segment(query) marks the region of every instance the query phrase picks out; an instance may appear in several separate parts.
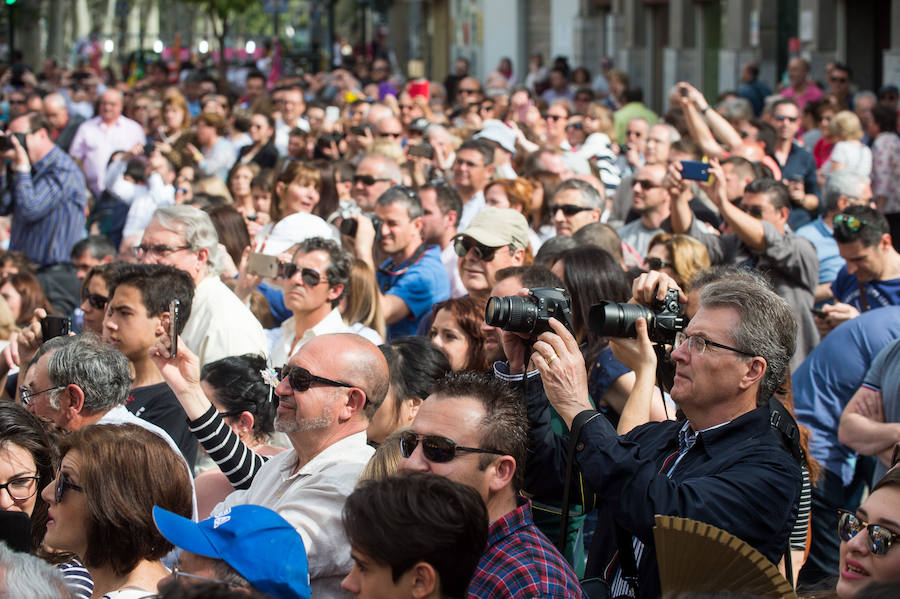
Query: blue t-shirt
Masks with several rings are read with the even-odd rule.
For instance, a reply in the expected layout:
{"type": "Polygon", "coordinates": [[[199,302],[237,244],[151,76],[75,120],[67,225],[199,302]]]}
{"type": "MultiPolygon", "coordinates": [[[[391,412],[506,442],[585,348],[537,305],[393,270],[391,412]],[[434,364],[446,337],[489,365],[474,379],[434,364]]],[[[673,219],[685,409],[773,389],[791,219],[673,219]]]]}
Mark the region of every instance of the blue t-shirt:
{"type": "Polygon", "coordinates": [[[387,340],[416,334],[419,321],[428,313],[433,305],[450,297],[450,286],[448,276],[440,257],[440,249],[436,246],[430,246],[415,262],[399,264],[391,274],[386,269],[391,260],[386,261],[376,274],[377,282],[383,294],[395,295],[404,301],[411,313],[405,317],[387,327],[387,340]]]}
{"type": "Polygon", "coordinates": [[[796,236],[808,239],[815,247],[820,266],[818,284],[833,282],[845,262],[839,253],[839,249],[832,232],[825,224],[821,216],[814,221],[801,227],[796,232],[796,236]]]}
{"type": "MultiPolygon", "coordinates": [[[[880,307],[900,305],[900,278],[895,279],[870,281],[863,284],[866,296],[868,308],[872,309],[880,307]]],[[[835,300],[844,303],[849,304],[862,311],[862,303],[860,299],[860,284],[855,275],[849,274],[845,265],[839,272],[831,287],[835,300]]]]}
{"type": "Polygon", "coordinates": [[[824,468],[841,477],[845,485],[849,484],[854,475],[857,453],[838,442],[837,433],[841,414],[862,382],[876,355],[895,339],[900,338],[900,307],[892,306],[868,311],[855,318],[845,322],[829,332],[792,375],[796,420],[811,430],[810,453],[824,468]]]}

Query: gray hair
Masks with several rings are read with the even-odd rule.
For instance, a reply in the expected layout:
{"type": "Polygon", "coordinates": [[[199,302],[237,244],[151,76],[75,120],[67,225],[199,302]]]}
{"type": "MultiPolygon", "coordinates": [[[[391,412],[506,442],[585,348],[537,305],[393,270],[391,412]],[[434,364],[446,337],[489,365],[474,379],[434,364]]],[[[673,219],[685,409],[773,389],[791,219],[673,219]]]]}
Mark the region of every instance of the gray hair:
{"type": "Polygon", "coordinates": [[[588,182],[577,179],[569,179],[559,184],[554,190],[552,194],[554,198],[559,192],[567,190],[574,190],[580,193],[585,206],[594,209],[603,209],[605,202],[600,192],[588,182]]]}
{"type": "Polygon", "coordinates": [[[661,123],[661,122],[654,125],[649,129],[660,127],[665,128],[668,135],[669,143],[671,144],[677,142],[681,140],[681,136],[677,129],[673,126],[667,123],[661,123]]]}
{"type": "Polygon", "coordinates": [[[722,110],[724,118],[733,124],[742,121],[747,121],[752,119],[754,115],[751,103],[746,98],[731,98],[720,103],[719,106],[722,110]]]}
{"type": "Polygon", "coordinates": [[[44,104],[46,108],[48,106],[59,109],[64,109],[68,114],[68,107],[64,97],[58,92],[54,92],[49,94],[44,97],[44,104]]]}
{"type": "MultiPolygon", "coordinates": [[[[47,374],[51,385],[55,387],[64,387],[70,384],[76,384],[84,394],[84,411],[93,414],[105,412],[120,404],[124,404],[129,395],[131,386],[131,371],[128,359],[123,354],[90,333],[84,333],[79,335],[54,338],[43,344],[34,358],[33,363],[46,354],[51,354],[47,364],[47,374]]],[[[49,398],[51,406],[55,409],[59,409],[58,397],[65,389],[58,389],[51,392],[49,398]]]]}
{"type": "Polygon", "coordinates": [[[26,553],[16,552],[0,541],[0,597],[17,597],[33,599],[71,599],[72,595],[66,585],[65,580],[60,570],[37,557],[26,553]]]}
{"type": "Polygon", "coordinates": [[[394,185],[381,194],[377,200],[377,205],[384,207],[397,203],[402,204],[406,209],[410,220],[417,218],[422,217],[424,213],[419,195],[411,189],[402,185],[394,185]]]}
{"type": "Polygon", "coordinates": [[[822,195],[822,209],[825,214],[836,210],[838,200],[841,196],[845,196],[849,198],[860,198],[868,180],[849,169],[843,169],[832,172],[828,177],[822,195]]]}
{"type": "Polygon", "coordinates": [[[379,154],[366,154],[363,158],[363,160],[370,160],[379,163],[380,167],[380,173],[382,177],[390,179],[395,184],[402,183],[403,177],[402,171],[396,161],[386,156],[379,154]]]}
{"type": "Polygon", "coordinates": [[[152,218],[164,228],[182,235],[185,239],[185,243],[195,251],[206,248],[209,252],[208,265],[211,274],[219,274],[223,268],[223,262],[218,250],[218,236],[215,228],[208,214],[192,206],[180,205],[162,207],[156,210],[152,218]]]}
{"type": "Polygon", "coordinates": [[[767,364],[757,394],[757,405],[764,405],[786,377],[790,361],[795,351],[798,326],[792,307],[764,283],[743,277],[733,277],[712,282],[704,286],[700,293],[700,306],[706,308],[731,308],[739,314],[739,324],[731,336],[736,347],[755,356],[763,357],[767,364]]]}

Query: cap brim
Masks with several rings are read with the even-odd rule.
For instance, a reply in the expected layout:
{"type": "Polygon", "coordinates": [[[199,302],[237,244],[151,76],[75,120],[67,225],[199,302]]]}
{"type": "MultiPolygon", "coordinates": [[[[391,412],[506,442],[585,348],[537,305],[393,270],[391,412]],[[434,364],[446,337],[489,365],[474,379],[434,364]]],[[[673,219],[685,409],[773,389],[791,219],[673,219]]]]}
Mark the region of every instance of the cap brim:
{"type": "Polygon", "coordinates": [[[174,513],[154,505],[153,510],[154,522],[162,535],[177,547],[202,556],[220,559],[222,558],[201,530],[199,524],[174,513]]]}

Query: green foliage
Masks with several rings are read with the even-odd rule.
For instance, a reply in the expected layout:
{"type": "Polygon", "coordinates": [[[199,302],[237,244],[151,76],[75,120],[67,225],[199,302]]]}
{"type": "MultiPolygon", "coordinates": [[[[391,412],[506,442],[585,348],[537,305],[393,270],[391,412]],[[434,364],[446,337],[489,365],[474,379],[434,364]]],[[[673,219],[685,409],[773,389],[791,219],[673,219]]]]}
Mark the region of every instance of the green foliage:
{"type": "Polygon", "coordinates": [[[226,19],[244,12],[256,3],[256,0],[183,0],[184,2],[198,5],[221,19],[226,19]]]}

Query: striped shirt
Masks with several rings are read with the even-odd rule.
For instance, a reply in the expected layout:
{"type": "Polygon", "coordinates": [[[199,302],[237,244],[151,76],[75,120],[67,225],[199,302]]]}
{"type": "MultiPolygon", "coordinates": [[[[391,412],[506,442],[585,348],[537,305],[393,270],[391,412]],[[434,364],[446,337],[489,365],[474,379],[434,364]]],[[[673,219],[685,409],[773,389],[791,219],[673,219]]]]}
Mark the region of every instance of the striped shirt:
{"type": "Polygon", "coordinates": [[[256,474],[268,458],[255,453],[248,448],[224,420],[212,404],[207,412],[197,419],[190,422],[189,427],[213,461],[218,465],[220,469],[235,489],[242,490],[249,489],[253,479],[256,474]]]}
{"type": "Polygon", "coordinates": [[[90,599],[93,591],[93,580],[87,569],[83,565],[77,557],[71,560],[57,566],[64,578],[66,585],[75,598],[79,599],[90,599]]]}
{"type": "Polygon", "coordinates": [[[12,184],[8,186],[6,172],[0,172],[0,215],[12,214],[12,224],[9,250],[22,251],[35,263],[45,265],[68,262],[71,247],[84,236],[85,212],[87,193],[84,175],[73,160],[55,146],[49,153],[32,166],[31,172],[13,172],[12,184]]]}

